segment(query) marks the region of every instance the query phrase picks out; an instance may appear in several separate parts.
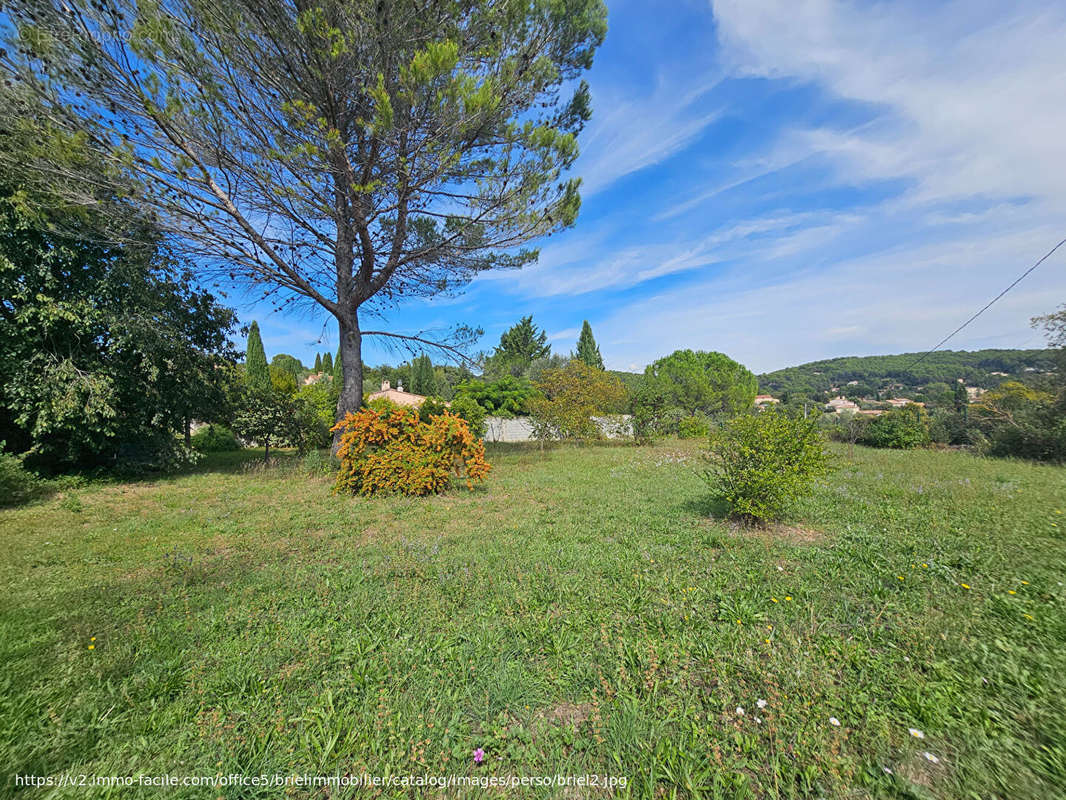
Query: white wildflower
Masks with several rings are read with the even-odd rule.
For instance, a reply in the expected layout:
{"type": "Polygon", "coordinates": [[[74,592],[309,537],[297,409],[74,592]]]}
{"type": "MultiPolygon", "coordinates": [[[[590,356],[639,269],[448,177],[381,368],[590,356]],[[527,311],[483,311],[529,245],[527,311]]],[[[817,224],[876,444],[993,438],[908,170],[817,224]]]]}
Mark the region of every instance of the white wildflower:
{"type": "Polygon", "coordinates": [[[736,715],[739,716],[744,716],[745,712],[742,706],[737,706],[736,711],[736,715]]]}
{"type": "Polygon", "coordinates": [[[934,764],[939,763],[939,758],[930,752],[926,751],[927,752],[923,752],[923,756],[929,761],[934,764]]]}
{"type": "Polygon", "coordinates": [[[758,698],[757,703],[758,708],[762,709],[766,707],[767,705],[767,701],[763,699],[759,699],[758,698]]]}
{"type": "Polygon", "coordinates": [[[830,717],[829,720],[830,724],[836,727],[838,727],[842,724],[840,722],[837,718],[833,717],[830,717]]]}
{"type": "Polygon", "coordinates": [[[925,739],[925,734],[921,730],[914,728],[909,728],[909,732],[911,736],[920,739],[925,739]]]}

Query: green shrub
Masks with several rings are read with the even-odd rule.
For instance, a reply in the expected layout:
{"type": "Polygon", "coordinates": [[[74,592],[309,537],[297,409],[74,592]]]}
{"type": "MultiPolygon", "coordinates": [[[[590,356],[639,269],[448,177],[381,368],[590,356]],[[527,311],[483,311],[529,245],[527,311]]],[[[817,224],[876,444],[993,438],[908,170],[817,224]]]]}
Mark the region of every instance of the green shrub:
{"type": "Polygon", "coordinates": [[[678,423],[678,437],[684,439],[699,438],[703,438],[709,435],[710,431],[710,420],[704,415],[697,413],[682,418],[678,423]]]}
{"type": "Polygon", "coordinates": [[[420,421],[426,423],[430,422],[431,417],[438,416],[448,410],[448,407],[442,399],[430,395],[423,403],[418,410],[420,421]]]}
{"type": "Polygon", "coordinates": [[[452,401],[450,411],[467,422],[470,432],[478,438],[484,437],[486,430],[486,412],[474,399],[464,396],[460,396],[452,401]]]}
{"type": "Polygon", "coordinates": [[[707,459],[709,466],[704,476],[713,493],[728,505],[731,514],[745,521],[760,524],[779,518],[792,502],[810,491],[815,478],[828,472],[828,457],[815,420],[807,420],[773,409],[758,413],[737,416],[712,433],[707,459]]]}
{"type": "MultiPolygon", "coordinates": [[[[0,452],[0,506],[17,505],[26,502],[34,497],[41,487],[38,477],[24,468],[22,458],[11,454],[0,452]]],[[[0,442],[1,448],[4,442],[0,442]]]]}
{"type": "Polygon", "coordinates": [[[233,431],[222,425],[209,424],[192,435],[191,442],[193,449],[203,453],[236,451],[241,449],[241,445],[233,431]]]}
{"type": "Polygon", "coordinates": [[[920,406],[912,403],[902,408],[889,411],[871,420],[863,435],[862,443],[875,447],[884,448],[907,449],[928,445],[931,441],[928,413],[920,406]]]}

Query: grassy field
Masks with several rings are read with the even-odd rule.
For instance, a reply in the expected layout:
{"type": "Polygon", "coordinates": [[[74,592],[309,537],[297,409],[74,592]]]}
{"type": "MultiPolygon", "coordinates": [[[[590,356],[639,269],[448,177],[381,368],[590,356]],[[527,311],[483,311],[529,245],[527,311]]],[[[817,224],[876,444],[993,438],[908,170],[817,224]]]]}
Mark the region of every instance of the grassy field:
{"type": "MultiPolygon", "coordinates": [[[[838,451],[838,468],[786,524],[767,531],[740,530],[720,520],[699,479],[698,445],[668,441],[656,446],[490,451],[494,469],[484,487],[428,499],[348,499],[331,496],[328,478],[308,474],[294,457],[269,470],[248,462],[249,453],[217,458],[191,474],[146,482],[100,484],[0,514],[0,794],[33,797],[277,797],[277,788],[160,789],[15,788],[14,774],[278,774],[607,775],[629,779],[620,797],[842,797],[1045,798],[1063,796],[1066,776],[1066,469],[939,452],[838,451]]],[[[413,789],[290,789],[294,797],[415,796],[413,789]]],[[[611,796],[602,787],[496,789],[498,796],[611,796]]]]}

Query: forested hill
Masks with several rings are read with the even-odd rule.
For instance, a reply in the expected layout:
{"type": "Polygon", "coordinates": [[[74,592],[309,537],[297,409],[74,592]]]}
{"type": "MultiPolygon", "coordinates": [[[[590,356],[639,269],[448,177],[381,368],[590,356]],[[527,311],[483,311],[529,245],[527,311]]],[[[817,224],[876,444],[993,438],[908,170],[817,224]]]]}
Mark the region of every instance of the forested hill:
{"type": "Polygon", "coordinates": [[[758,376],[760,392],[777,395],[784,393],[807,395],[830,391],[831,387],[843,387],[853,380],[875,389],[898,383],[906,389],[914,390],[932,382],[953,383],[961,377],[968,386],[994,388],[1004,381],[1055,369],[1052,350],[1000,350],[990,349],[976,351],[938,351],[927,356],[917,365],[911,366],[921,354],[909,353],[894,355],[833,358],[778,370],[758,376]]]}

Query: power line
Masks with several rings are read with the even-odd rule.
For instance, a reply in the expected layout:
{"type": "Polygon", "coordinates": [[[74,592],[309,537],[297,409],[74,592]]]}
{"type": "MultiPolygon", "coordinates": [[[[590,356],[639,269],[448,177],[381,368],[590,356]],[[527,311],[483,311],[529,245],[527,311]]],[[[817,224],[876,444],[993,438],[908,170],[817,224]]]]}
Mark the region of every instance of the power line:
{"type": "Polygon", "coordinates": [[[921,355],[903,370],[907,372],[941,347],[975,320],[996,302],[1012,289],[1066,243],[1066,239],[1063,239],[996,296],[955,330],[932,348],[921,355]]]}

